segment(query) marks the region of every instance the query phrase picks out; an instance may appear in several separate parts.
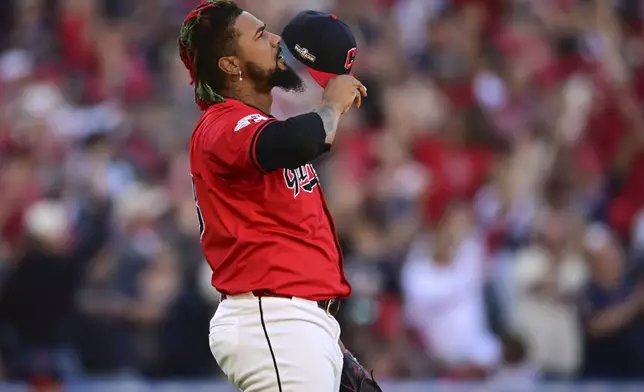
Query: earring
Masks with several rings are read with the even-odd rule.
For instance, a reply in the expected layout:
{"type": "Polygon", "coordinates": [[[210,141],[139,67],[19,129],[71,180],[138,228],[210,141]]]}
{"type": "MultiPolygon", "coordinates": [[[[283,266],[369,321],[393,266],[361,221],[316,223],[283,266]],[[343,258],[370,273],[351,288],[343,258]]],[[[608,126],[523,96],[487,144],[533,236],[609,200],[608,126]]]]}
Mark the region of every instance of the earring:
{"type": "Polygon", "coordinates": [[[243,80],[242,76],[242,72],[240,69],[239,74],[239,81],[242,81],[243,80]]]}

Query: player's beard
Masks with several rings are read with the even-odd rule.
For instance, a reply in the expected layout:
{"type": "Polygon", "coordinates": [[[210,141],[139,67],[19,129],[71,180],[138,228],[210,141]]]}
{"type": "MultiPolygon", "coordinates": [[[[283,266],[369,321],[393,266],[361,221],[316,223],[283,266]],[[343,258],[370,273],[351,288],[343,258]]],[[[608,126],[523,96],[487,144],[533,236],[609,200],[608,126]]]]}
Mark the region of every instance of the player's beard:
{"type": "Polygon", "coordinates": [[[301,78],[292,68],[287,65],[285,69],[282,69],[277,63],[274,69],[270,70],[266,70],[253,63],[246,63],[246,75],[253,81],[259,90],[265,90],[269,91],[276,87],[289,92],[296,92],[300,93],[305,91],[305,84],[301,78]]]}

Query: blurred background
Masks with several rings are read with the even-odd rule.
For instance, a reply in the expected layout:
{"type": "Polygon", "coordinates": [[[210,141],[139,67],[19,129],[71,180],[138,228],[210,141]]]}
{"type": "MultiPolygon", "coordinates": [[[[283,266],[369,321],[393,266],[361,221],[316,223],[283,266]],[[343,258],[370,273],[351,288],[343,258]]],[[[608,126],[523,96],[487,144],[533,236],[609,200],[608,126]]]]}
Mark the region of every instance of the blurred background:
{"type": "MultiPolygon", "coordinates": [[[[644,381],[644,1],[634,0],[238,0],[239,4],[265,21],[276,34],[299,9],[330,10],[351,26],[360,39],[355,73],[370,89],[362,108],[344,115],[332,153],[316,164],[341,237],[354,294],[340,309],[344,342],[390,391],[430,391],[461,384],[463,391],[531,386],[546,382],[644,381]],[[418,384],[396,384],[401,380],[425,380],[418,384]]],[[[198,116],[188,75],[176,54],[179,25],[197,0],[1,0],[0,5],[0,380],[0,391],[43,390],[95,390],[81,380],[104,380],[103,390],[137,391],[155,380],[215,380],[221,376],[207,345],[208,322],[219,301],[200,248],[190,183],[187,143],[198,116]]],[[[274,115],[283,118],[312,109],[322,94],[317,87],[300,96],[275,91],[274,115]]],[[[207,381],[202,390],[228,391],[225,382],[207,381]]]]}

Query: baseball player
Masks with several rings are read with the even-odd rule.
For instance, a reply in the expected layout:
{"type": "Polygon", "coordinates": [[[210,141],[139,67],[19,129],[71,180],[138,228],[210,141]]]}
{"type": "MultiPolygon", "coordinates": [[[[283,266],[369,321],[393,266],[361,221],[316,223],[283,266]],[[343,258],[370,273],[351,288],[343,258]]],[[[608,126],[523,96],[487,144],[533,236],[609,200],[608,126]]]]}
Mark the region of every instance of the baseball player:
{"type": "Polygon", "coordinates": [[[332,15],[314,12],[301,12],[284,30],[284,40],[267,30],[264,23],[229,0],[208,0],[191,12],[183,23],[179,41],[180,55],[194,82],[196,102],[203,111],[192,136],[190,148],[191,173],[203,250],[213,271],[212,284],[222,295],[222,300],[211,321],[209,338],[211,350],[220,367],[234,385],[242,391],[323,392],[348,391],[376,391],[380,389],[366,371],[340,343],[340,328],[333,315],[342,299],[352,292],[343,272],[343,259],[332,218],[326,205],[317,175],[310,161],[330,149],[341,114],[353,105],[359,107],[367,89],[350,74],[356,54],[356,42],[348,27],[332,15]],[[302,90],[302,80],[285,60],[286,52],[311,74],[318,84],[325,88],[321,104],[313,111],[281,121],[271,116],[271,89],[302,90]]]}

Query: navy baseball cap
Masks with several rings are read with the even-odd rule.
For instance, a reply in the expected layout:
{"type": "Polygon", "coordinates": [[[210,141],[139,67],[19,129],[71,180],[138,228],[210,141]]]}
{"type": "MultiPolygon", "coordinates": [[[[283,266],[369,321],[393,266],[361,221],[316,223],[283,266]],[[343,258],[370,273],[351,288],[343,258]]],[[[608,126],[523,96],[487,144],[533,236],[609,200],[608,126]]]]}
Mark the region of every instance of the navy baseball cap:
{"type": "Polygon", "coordinates": [[[339,75],[350,74],[357,54],[357,47],[356,40],[349,27],[334,15],[317,11],[307,10],[299,13],[286,25],[281,35],[283,47],[288,50],[288,54],[304,65],[314,80],[322,87],[326,87],[329,80],[339,75]]]}

